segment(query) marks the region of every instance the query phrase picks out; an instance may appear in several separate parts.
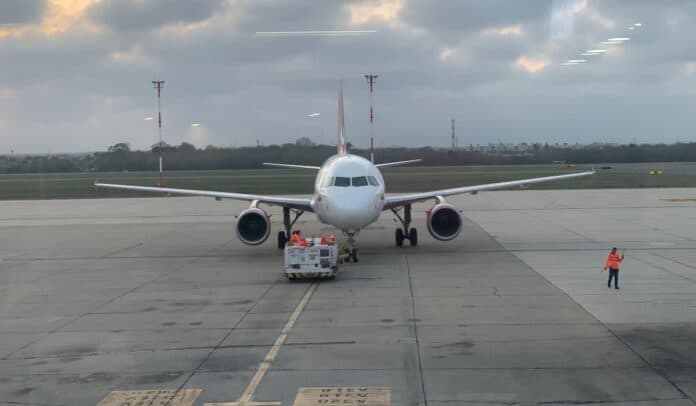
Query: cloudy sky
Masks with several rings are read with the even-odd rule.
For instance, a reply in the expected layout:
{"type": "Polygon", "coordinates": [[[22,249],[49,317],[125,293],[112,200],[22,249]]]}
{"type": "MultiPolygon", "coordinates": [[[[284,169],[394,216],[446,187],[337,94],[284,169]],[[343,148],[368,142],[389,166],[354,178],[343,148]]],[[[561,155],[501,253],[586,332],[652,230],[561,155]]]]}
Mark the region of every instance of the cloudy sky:
{"type": "Polygon", "coordinates": [[[479,0],[367,0],[347,1],[315,0],[0,0],[0,153],[71,152],[103,150],[113,143],[124,141],[139,149],[156,142],[156,122],[143,119],[157,114],[152,79],[166,80],[163,96],[164,140],[170,143],[191,142],[200,147],[210,144],[226,146],[292,142],[301,135],[326,144],[335,142],[337,81],[345,80],[347,139],[360,146],[369,141],[368,90],[363,74],[379,74],[375,91],[375,134],[378,145],[445,146],[449,143],[450,119],[455,117],[460,144],[499,142],[577,142],[610,141],[668,142],[696,140],[696,2],[671,0],[479,0]],[[375,30],[375,34],[341,37],[257,38],[255,31],[375,30]],[[600,44],[611,37],[631,37],[623,45],[600,44]],[[578,56],[587,49],[607,49],[603,55],[578,56]],[[567,66],[560,64],[569,59],[588,59],[585,63],[567,66]]]}

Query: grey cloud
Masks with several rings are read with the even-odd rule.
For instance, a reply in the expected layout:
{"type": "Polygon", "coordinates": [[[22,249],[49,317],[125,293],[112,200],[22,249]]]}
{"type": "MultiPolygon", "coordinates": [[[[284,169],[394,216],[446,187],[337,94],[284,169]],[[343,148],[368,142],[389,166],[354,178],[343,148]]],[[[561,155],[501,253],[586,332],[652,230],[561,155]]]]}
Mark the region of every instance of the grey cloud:
{"type": "Polygon", "coordinates": [[[496,27],[542,21],[547,17],[550,4],[550,0],[536,0],[518,1],[496,0],[442,1],[421,1],[410,3],[404,14],[404,19],[412,25],[424,28],[438,36],[443,41],[447,43],[458,42],[462,36],[491,27],[496,27]]]}
{"type": "Polygon", "coordinates": [[[615,29],[604,28],[586,14],[578,17],[572,37],[562,41],[550,41],[547,26],[549,1],[512,2],[408,1],[402,15],[406,27],[373,21],[363,27],[379,31],[373,36],[340,38],[254,38],[255,30],[346,29],[350,27],[344,2],[194,2],[201,10],[188,10],[189,2],[145,2],[142,10],[130,1],[103,3],[90,11],[90,17],[112,28],[96,34],[75,32],[47,39],[36,36],[0,39],[0,51],[6,58],[0,87],[13,90],[13,100],[0,105],[0,122],[11,116],[13,128],[3,128],[3,136],[15,151],[41,151],[49,144],[54,151],[96,150],[122,140],[143,148],[155,141],[154,127],[141,119],[154,113],[155,99],[150,80],[167,80],[163,101],[165,139],[176,144],[190,136],[190,122],[202,122],[211,143],[221,145],[290,142],[302,134],[327,143],[334,141],[337,79],[344,78],[349,141],[366,146],[370,132],[367,116],[367,89],[363,73],[379,73],[375,97],[376,118],[375,129],[378,145],[448,145],[449,119],[455,117],[462,144],[507,141],[535,141],[564,142],[629,139],[636,135],[641,141],[673,141],[688,134],[696,72],[689,74],[683,67],[695,56],[694,2],[589,1],[591,11],[618,22],[615,29]],[[576,55],[634,20],[641,20],[645,28],[617,53],[568,70],[557,63],[576,55]],[[176,21],[194,21],[233,13],[234,19],[211,19],[211,25],[182,34],[164,34],[155,28],[176,21]],[[533,75],[514,66],[515,60],[522,55],[549,59],[552,64],[533,75]],[[482,35],[483,28],[523,24],[524,36],[482,35]],[[448,60],[440,60],[440,51],[447,46],[456,50],[448,60]],[[161,16],[152,14],[165,5],[173,7],[161,16]],[[317,110],[323,115],[316,119],[307,119],[306,114],[317,110]],[[113,59],[115,51],[125,56],[120,60],[113,59]],[[423,29],[416,34],[409,27],[423,29]]]}
{"type": "Polygon", "coordinates": [[[0,24],[24,24],[38,21],[44,13],[46,6],[46,0],[2,0],[0,3],[0,24]]]}
{"type": "Polygon", "coordinates": [[[170,23],[187,23],[205,20],[222,8],[225,0],[152,0],[143,2],[136,0],[107,0],[93,6],[89,11],[89,16],[95,21],[119,32],[151,30],[170,23]]]}
{"type": "Polygon", "coordinates": [[[252,33],[258,31],[282,31],[305,30],[324,30],[341,29],[337,25],[347,26],[346,21],[341,19],[343,11],[342,3],[322,0],[311,0],[303,1],[281,0],[276,2],[262,1],[255,1],[249,2],[243,11],[244,18],[241,22],[240,28],[252,33]]]}

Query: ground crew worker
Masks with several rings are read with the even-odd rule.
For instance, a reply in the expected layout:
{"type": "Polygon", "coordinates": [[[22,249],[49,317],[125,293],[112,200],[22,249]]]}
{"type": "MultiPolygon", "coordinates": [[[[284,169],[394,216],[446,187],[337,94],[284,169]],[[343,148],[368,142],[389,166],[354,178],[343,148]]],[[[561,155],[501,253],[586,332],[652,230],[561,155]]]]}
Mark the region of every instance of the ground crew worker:
{"type": "Polygon", "coordinates": [[[618,277],[620,265],[624,258],[624,253],[619,254],[616,247],[613,247],[611,251],[607,257],[603,270],[609,270],[608,287],[611,288],[612,277],[614,280],[614,285],[615,289],[619,290],[618,283],[618,277]]]}
{"type": "Polygon", "coordinates": [[[300,236],[299,232],[293,232],[290,241],[291,245],[300,245],[302,240],[301,236],[300,236]]]}
{"type": "Polygon", "coordinates": [[[293,231],[293,234],[291,240],[293,243],[293,245],[297,245],[306,248],[308,245],[308,241],[304,238],[301,235],[300,231],[293,231]]]}

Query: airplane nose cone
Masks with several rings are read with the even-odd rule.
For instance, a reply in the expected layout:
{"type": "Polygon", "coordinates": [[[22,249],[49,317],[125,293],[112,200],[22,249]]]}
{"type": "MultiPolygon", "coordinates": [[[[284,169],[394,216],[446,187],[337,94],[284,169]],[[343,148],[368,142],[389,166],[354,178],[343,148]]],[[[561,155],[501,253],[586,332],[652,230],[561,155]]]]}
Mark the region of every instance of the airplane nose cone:
{"type": "Polygon", "coordinates": [[[373,222],[378,214],[373,200],[366,196],[358,196],[347,194],[340,196],[332,196],[328,198],[328,207],[331,219],[331,223],[337,226],[345,229],[356,228],[362,228],[373,222]]]}

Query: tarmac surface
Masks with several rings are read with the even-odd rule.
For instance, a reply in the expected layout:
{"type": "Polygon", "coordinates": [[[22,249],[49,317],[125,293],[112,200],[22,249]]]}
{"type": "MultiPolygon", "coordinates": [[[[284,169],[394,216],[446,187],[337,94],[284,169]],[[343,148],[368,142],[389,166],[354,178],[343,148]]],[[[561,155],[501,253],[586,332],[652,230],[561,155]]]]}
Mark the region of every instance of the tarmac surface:
{"type": "MultiPolygon", "coordinates": [[[[271,208],[274,230],[268,242],[255,248],[242,245],[235,236],[234,219],[245,203],[199,198],[28,201],[0,201],[0,405],[202,405],[206,403],[308,405],[326,404],[407,405],[565,405],[586,404],[679,406],[696,404],[696,189],[490,192],[448,199],[463,210],[465,225],[461,237],[450,243],[437,242],[428,235],[424,223],[426,204],[413,207],[420,236],[419,247],[394,248],[394,223],[390,212],[358,237],[362,262],[345,265],[335,280],[288,282],[281,274],[282,253],[275,248],[275,235],[283,215],[271,208]],[[610,246],[627,249],[619,290],[608,289],[602,264],[610,246]]],[[[311,213],[303,215],[297,227],[305,234],[334,231],[318,223],[311,213]]]]}

